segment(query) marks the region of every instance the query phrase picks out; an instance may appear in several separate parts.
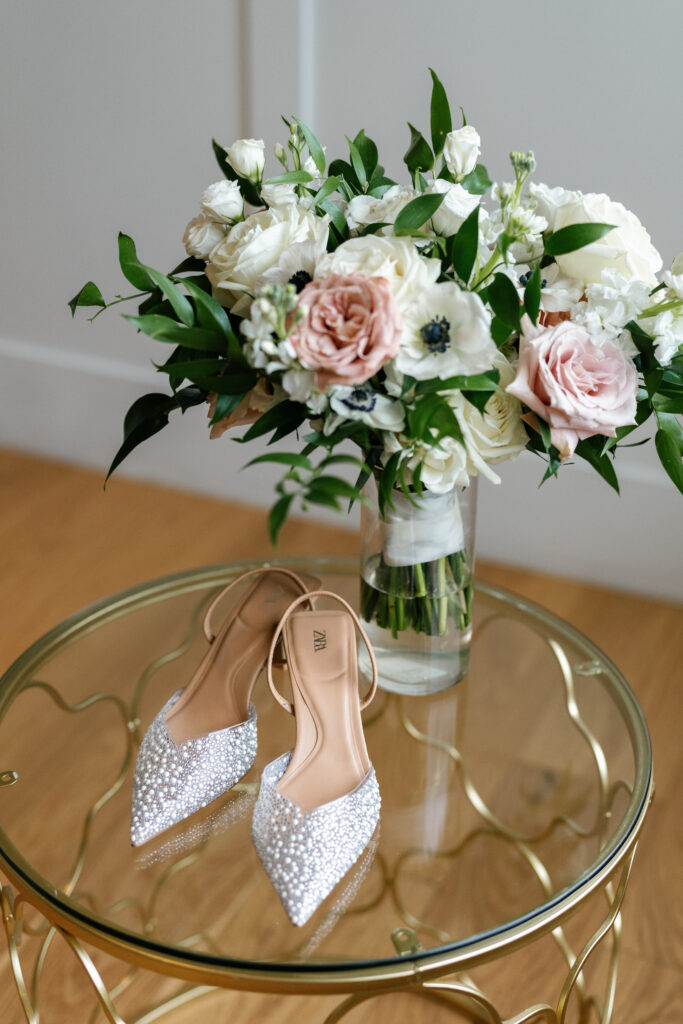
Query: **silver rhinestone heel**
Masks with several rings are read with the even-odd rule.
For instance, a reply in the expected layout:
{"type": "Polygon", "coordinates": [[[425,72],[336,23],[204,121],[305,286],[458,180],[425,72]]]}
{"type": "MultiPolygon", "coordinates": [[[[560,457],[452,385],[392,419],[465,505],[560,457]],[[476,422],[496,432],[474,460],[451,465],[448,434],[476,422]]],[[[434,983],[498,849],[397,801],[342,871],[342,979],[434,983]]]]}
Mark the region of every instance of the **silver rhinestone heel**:
{"type": "Polygon", "coordinates": [[[374,834],[380,814],[380,792],[363,734],[360,711],[370,703],[377,686],[377,670],[371,646],[354,611],[341,597],[326,591],[314,591],[292,602],[275,631],[267,664],[269,686],[279,703],[296,716],[297,734],[294,748],[265,767],[252,821],[252,837],[259,858],[293,925],[304,925],[360,856],[374,834]],[[293,705],[275,690],[272,673],[272,659],[281,635],[292,687],[293,705]],[[359,699],[355,628],[368,646],[374,679],[365,699],[359,699]],[[343,605],[345,611],[302,610],[292,614],[306,599],[325,596],[343,605]]]}
{"type": "Polygon", "coordinates": [[[139,846],[207,805],[233,787],[253,765],[257,751],[257,717],[254,705],[250,704],[248,721],[176,745],[166,726],[166,713],[181,696],[179,690],[161,710],[144,736],[137,758],[134,781],[131,826],[131,841],[134,846],[139,846]]]}
{"type": "Polygon", "coordinates": [[[252,570],[231,582],[212,601],[204,617],[204,631],[209,646],[187,686],[172,697],[158,713],[143,739],[135,766],[131,822],[131,843],[138,847],[227,792],[252,767],[257,751],[257,715],[251,701],[252,688],[268,657],[272,632],[291,601],[319,584],[316,578],[281,567],[252,570]],[[250,585],[217,631],[212,628],[213,613],[228,592],[247,579],[250,585]]]}

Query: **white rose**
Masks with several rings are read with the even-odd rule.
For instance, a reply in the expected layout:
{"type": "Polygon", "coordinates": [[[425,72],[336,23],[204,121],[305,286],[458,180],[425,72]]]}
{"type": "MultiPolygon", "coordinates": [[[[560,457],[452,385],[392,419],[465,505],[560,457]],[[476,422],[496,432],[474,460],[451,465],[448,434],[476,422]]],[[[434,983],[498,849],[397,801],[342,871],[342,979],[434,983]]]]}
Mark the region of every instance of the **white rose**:
{"type": "Polygon", "coordinates": [[[329,217],[321,218],[297,205],[281,209],[275,208],[255,213],[233,227],[221,243],[213,250],[206,272],[219,301],[238,315],[245,316],[251,305],[250,293],[254,293],[256,281],[270,268],[277,265],[284,251],[291,245],[311,239],[322,242],[327,240],[329,217]]]}
{"type": "Polygon", "coordinates": [[[244,205],[238,182],[223,180],[209,186],[203,193],[201,199],[201,208],[212,220],[224,223],[231,224],[242,218],[244,205]]]}
{"type": "Polygon", "coordinates": [[[440,494],[446,493],[456,487],[466,487],[470,481],[467,466],[467,450],[461,442],[450,436],[443,437],[432,445],[414,444],[402,435],[384,432],[383,437],[384,446],[382,462],[386,463],[390,455],[400,450],[407,451],[404,467],[411,472],[421,465],[421,481],[428,490],[440,494]]]}
{"type": "Polygon", "coordinates": [[[445,140],[444,153],[444,158],[448,169],[454,177],[459,178],[466,176],[475,168],[480,151],[480,137],[477,131],[470,125],[466,125],[461,128],[448,133],[445,140]]]}
{"type": "Polygon", "coordinates": [[[404,314],[404,329],[399,350],[394,360],[397,370],[421,380],[479,373],[491,368],[497,349],[490,335],[490,315],[477,294],[463,290],[453,282],[442,282],[425,289],[414,297],[410,307],[404,314]]]}
{"type": "MultiPolygon", "coordinates": [[[[550,313],[568,312],[574,304],[579,302],[582,297],[584,289],[582,284],[577,282],[571,278],[562,275],[557,264],[551,264],[542,270],[541,277],[541,306],[544,311],[550,313]]],[[[524,284],[528,283],[526,278],[524,284]]]]}
{"type": "Polygon", "coordinates": [[[426,192],[431,193],[444,194],[445,198],[431,219],[434,229],[438,234],[447,237],[456,233],[464,221],[480,203],[480,197],[469,193],[462,185],[450,183],[439,178],[428,186],[426,192]]]}
{"type": "Polygon", "coordinates": [[[556,230],[556,221],[558,213],[564,206],[580,199],[582,193],[575,191],[570,191],[558,186],[551,188],[542,183],[530,182],[528,187],[530,196],[536,203],[536,210],[539,215],[545,218],[551,231],[556,230]]]}
{"type": "Polygon", "coordinates": [[[228,161],[238,175],[255,183],[261,182],[265,165],[265,144],[263,140],[249,139],[242,139],[234,142],[226,151],[228,161]]]}
{"type": "MultiPolygon", "coordinates": [[[[388,188],[381,198],[364,195],[354,196],[349,203],[347,220],[352,229],[373,223],[393,224],[401,211],[412,199],[416,198],[418,194],[414,189],[395,185],[388,188]]],[[[391,233],[389,229],[382,229],[382,233],[391,233]]]]}
{"type": "MultiPolygon", "coordinates": [[[[461,392],[454,392],[449,401],[455,411],[465,439],[468,457],[468,471],[471,476],[481,473],[494,483],[500,483],[500,477],[490,469],[490,465],[514,458],[526,447],[527,436],[521,416],[522,410],[520,400],[500,389],[490,397],[482,414],[474,405],[466,400],[461,392]]],[[[505,388],[515,378],[515,370],[499,352],[494,361],[494,367],[500,371],[500,387],[505,388]]]]}
{"type": "Polygon", "coordinates": [[[622,205],[603,194],[585,194],[565,203],[558,208],[554,221],[554,231],[573,224],[597,222],[615,225],[614,229],[598,240],[576,251],[557,257],[556,261],[562,272],[585,283],[600,283],[603,269],[614,269],[627,279],[638,278],[653,288],[657,284],[656,273],[662,268],[662,258],[651,243],[649,235],[636,216],[622,205]]]}
{"type": "Polygon", "coordinates": [[[298,200],[295,185],[286,183],[278,183],[280,184],[263,185],[261,189],[261,196],[265,203],[271,208],[275,207],[282,208],[288,206],[297,204],[298,200]]]}
{"type": "Polygon", "coordinates": [[[421,257],[410,239],[398,237],[363,236],[343,242],[334,252],[323,255],[317,263],[315,277],[323,278],[335,273],[345,274],[358,273],[386,278],[403,317],[422,292],[436,282],[441,272],[441,262],[437,259],[426,259],[421,257]]]}
{"type": "Polygon", "coordinates": [[[205,260],[209,258],[211,251],[225,238],[226,230],[223,225],[214,221],[205,214],[201,214],[191,220],[187,225],[182,239],[185,249],[189,256],[205,260]]]}

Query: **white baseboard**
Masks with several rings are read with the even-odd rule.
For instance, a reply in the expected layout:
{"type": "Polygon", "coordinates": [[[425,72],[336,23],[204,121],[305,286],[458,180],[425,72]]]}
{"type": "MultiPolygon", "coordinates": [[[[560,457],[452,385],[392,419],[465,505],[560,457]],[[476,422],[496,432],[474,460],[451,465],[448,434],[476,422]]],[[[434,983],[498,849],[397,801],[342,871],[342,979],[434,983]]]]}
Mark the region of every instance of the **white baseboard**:
{"type": "MultiPolygon", "coordinates": [[[[477,549],[480,556],[534,570],[555,573],[629,591],[683,601],[683,501],[657,464],[626,456],[619,468],[623,495],[617,496],[590,470],[579,465],[563,470],[559,479],[538,487],[543,464],[530,455],[502,467],[503,484],[497,488],[483,480],[480,487],[477,549]]],[[[152,368],[36,344],[0,338],[0,444],[104,471],[120,443],[123,414],[136,397],[148,390],[164,390],[164,381],[152,368]]],[[[241,471],[242,465],[256,454],[256,446],[242,447],[226,436],[210,443],[203,409],[193,409],[183,417],[176,413],[169,427],[139,448],[119,471],[122,475],[266,507],[272,502],[273,485],[280,475],[277,466],[241,471]]],[[[315,517],[339,523],[333,512],[315,517]]],[[[344,519],[343,526],[354,528],[358,517],[344,519]]]]}

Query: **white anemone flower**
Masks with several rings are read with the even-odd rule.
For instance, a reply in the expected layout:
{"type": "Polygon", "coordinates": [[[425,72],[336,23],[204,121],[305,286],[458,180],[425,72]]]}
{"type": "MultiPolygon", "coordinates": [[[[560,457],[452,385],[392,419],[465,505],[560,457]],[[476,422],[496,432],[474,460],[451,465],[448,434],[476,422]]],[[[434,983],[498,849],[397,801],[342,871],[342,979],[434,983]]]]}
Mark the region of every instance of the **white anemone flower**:
{"type": "Polygon", "coordinates": [[[478,295],[461,290],[459,286],[451,282],[437,283],[417,295],[414,304],[404,317],[404,330],[399,351],[395,359],[396,370],[420,380],[475,374],[491,368],[497,349],[490,335],[490,316],[478,295]]]}
{"type": "Polygon", "coordinates": [[[337,386],[329,389],[328,393],[332,414],[326,418],[323,432],[327,435],[332,433],[343,423],[349,420],[358,420],[378,430],[398,432],[403,428],[405,419],[403,407],[400,403],[378,393],[369,384],[365,383],[353,386],[337,386]]]}

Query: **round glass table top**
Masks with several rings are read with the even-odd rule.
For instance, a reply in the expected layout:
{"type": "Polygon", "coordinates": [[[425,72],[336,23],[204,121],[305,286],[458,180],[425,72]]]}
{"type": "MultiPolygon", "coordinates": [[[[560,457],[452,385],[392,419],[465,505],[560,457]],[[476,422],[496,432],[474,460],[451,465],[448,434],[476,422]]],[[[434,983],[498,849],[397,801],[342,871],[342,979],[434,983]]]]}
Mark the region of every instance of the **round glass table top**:
{"type": "MultiPolygon", "coordinates": [[[[592,643],[561,620],[509,593],[478,586],[470,673],[461,683],[432,697],[402,697],[380,691],[363,715],[367,745],[383,797],[379,829],[362,856],[303,928],[291,925],[253,849],[249,826],[263,766],[292,747],[295,723],[273,700],[263,677],[256,681],[253,699],[258,711],[259,747],[255,765],[232,791],[147,845],[131,848],[129,828],[133,769],[140,738],[166,700],[189,680],[206,647],[201,615],[221,587],[255,563],[196,570],[134,588],[76,615],[35,643],[0,680],[0,868],[47,916],[97,944],[138,962],[173,962],[186,975],[216,979],[239,975],[315,977],[318,982],[364,972],[396,973],[437,962],[463,964],[478,950],[503,947],[554,925],[613,872],[635,844],[651,789],[651,754],[647,729],[636,700],[619,672],[592,643]]],[[[358,603],[357,566],[346,559],[294,559],[277,563],[318,573],[325,586],[358,603]]],[[[235,590],[224,601],[228,612],[235,590]]]]}

